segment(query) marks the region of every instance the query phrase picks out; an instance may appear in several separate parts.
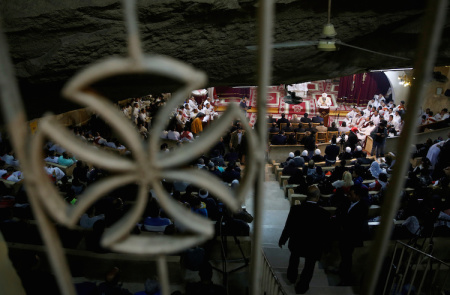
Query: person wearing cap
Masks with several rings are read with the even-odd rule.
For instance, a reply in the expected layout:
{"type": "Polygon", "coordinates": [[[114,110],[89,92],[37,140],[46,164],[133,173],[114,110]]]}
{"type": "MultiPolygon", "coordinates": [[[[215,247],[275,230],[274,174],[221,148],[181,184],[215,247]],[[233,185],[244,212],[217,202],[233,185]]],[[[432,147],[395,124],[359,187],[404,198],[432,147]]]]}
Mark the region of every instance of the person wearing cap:
{"type": "Polygon", "coordinates": [[[288,157],[285,162],[288,162],[294,158],[295,156],[294,152],[290,152],[288,156],[288,157]]]}
{"type": "Polygon", "coordinates": [[[195,135],[193,136],[198,136],[202,131],[203,133],[203,127],[202,122],[205,115],[204,113],[198,113],[197,117],[194,119],[191,125],[191,132],[195,135]]]}
{"type": "Polygon", "coordinates": [[[324,161],[324,157],[321,154],[321,153],[320,149],[316,149],[312,158],[311,158],[315,163],[319,162],[323,162],[324,161]]]}
{"type": "Polygon", "coordinates": [[[287,273],[287,278],[292,283],[296,283],[295,290],[297,294],[303,294],[308,291],[310,282],[312,278],[316,262],[321,256],[328,239],[330,231],[330,213],[317,204],[320,197],[320,192],[317,186],[309,186],[307,190],[307,196],[306,201],[299,205],[292,206],[286,221],[285,226],[278,242],[280,249],[289,240],[288,247],[291,253],[287,273]],[[299,278],[298,275],[299,261],[300,257],[305,257],[305,263],[299,278]]]}
{"type": "MultiPolygon", "coordinates": [[[[294,158],[290,161],[293,162],[296,168],[301,167],[303,168],[305,163],[305,159],[301,154],[300,150],[296,150],[294,153],[294,158]]],[[[305,156],[307,157],[307,152],[306,150],[305,156]]]]}
{"type": "Polygon", "coordinates": [[[326,94],[328,93],[322,93],[322,95],[317,101],[317,105],[318,103],[319,108],[329,108],[332,104],[330,97],[326,94]]]}
{"type": "Polygon", "coordinates": [[[352,127],[350,133],[348,134],[348,138],[346,142],[346,146],[351,148],[351,150],[354,150],[356,146],[359,141],[358,136],[357,138],[358,128],[356,127],[352,127]]]}
{"type": "Polygon", "coordinates": [[[308,163],[310,159],[309,155],[308,157],[308,152],[307,150],[303,150],[302,154],[301,152],[301,156],[304,160],[304,163],[308,163]]]}
{"type": "Polygon", "coordinates": [[[361,145],[357,145],[353,152],[353,158],[361,158],[363,153],[361,145]]]}
{"type": "Polygon", "coordinates": [[[348,160],[353,158],[352,154],[352,150],[348,145],[345,149],[345,152],[344,152],[339,155],[339,159],[342,160],[348,160]]]}

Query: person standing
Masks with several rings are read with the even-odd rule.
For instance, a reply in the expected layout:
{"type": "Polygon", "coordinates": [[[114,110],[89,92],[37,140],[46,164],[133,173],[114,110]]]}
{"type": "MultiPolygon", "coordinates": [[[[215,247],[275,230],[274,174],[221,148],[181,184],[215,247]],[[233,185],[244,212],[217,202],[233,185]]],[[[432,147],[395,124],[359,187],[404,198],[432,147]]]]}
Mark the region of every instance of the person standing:
{"type": "Polygon", "coordinates": [[[203,133],[203,127],[202,122],[205,115],[204,113],[199,113],[195,119],[193,121],[191,125],[191,132],[195,135],[193,136],[198,136],[202,131],[203,133]]]}
{"type": "Polygon", "coordinates": [[[373,139],[373,145],[371,153],[373,155],[375,154],[377,158],[381,156],[382,158],[384,155],[384,148],[387,135],[387,130],[382,122],[371,132],[371,136],[373,139]]]}
{"type": "Polygon", "coordinates": [[[245,163],[245,161],[246,141],[244,129],[243,131],[241,127],[238,127],[237,130],[231,133],[230,141],[229,146],[230,150],[232,148],[238,153],[241,165],[245,163]]]}
{"type": "Polygon", "coordinates": [[[309,284],[312,278],[316,262],[321,256],[329,235],[330,225],[330,214],[324,209],[317,204],[320,196],[320,190],[315,186],[310,186],[307,190],[307,200],[300,205],[295,205],[291,207],[285,226],[279,241],[280,249],[289,240],[288,247],[291,253],[288,266],[287,273],[288,280],[292,283],[297,282],[299,261],[300,257],[305,257],[305,263],[299,279],[295,286],[295,290],[297,294],[304,294],[309,288],[309,284]]]}
{"type": "Polygon", "coordinates": [[[343,202],[336,212],[336,217],[340,230],[339,245],[341,257],[340,270],[341,281],[340,285],[352,285],[352,277],[351,273],[352,267],[352,257],[355,247],[359,247],[363,246],[363,242],[368,234],[368,204],[362,199],[367,192],[359,185],[354,185],[350,187],[348,195],[349,202],[343,202]]]}

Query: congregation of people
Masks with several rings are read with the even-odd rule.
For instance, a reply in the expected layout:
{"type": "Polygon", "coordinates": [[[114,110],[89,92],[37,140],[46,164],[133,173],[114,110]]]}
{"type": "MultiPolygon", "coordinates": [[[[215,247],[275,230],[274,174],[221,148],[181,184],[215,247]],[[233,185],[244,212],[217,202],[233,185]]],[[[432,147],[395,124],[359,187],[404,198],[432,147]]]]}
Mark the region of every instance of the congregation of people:
{"type": "MultiPolygon", "coordinates": [[[[354,248],[362,245],[363,240],[369,238],[368,213],[370,205],[382,205],[395,164],[395,154],[384,151],[385,138],[401,134],[406,103],[402,102],[397,106],[384,100],[383,95],[376,95],[365,108],[353,107],[340,126],[333,121],[328,128],[319,115],[310,118],[308,112],[300,117],[295,114],[289,121],[284,113],[277,121],[270,114],[266,122],[270,124],[269,133],[274,133],[270,141],[272,145],[301,145],[305,149],[295,148],[281,165],[285,176],[289,176],[288,183],[293,186],[295,193],[307,195],[307,201],[292,207],[279,243],[281,248],[289,239],[291,258],[287,278],[294,284],[297,280],[298,257],[308,257],[308,262],[296,284],[297,293],[305,293],[308,289],[315,263],[325,248],[324,244],[331,238],[339,240],[342,260],[339,271],[343,284],[351,284],[352,255],[354,248]],[[293,225],[304,217],[298,217],[303,211],[316,212],[317,223],[313,230],[304,233],[293,225]],[[324,153],[318,148],[317,133],[327,133],[324,153]],[[372,158],[364,151],[367,135],[373,138],[372,158]],[[319,207],[337,207],[333,216],[319,207]],[[316,234],[319,229],[330,233],[326,239],[316,234]],[[314,240],[308,248],[301,242],[308,237],[314,240]],[[323,169],[334,165],[332,170],[323,169]],[[321,198],[326,193],[330,198],[321,198]],[[298,133],[303,135],[299,141],[298,133]]],[[[408,175],[407,187],[414,188],[413,192],[404,193],[397,218],[406,221],[394,233],[400,237],[411,237],[421,233],[423,221],[428,218],[431,207],[439,220],[432,224],[446,229],[450,224],[450,204],[446,197],[449,193],[450,173],[450,139],[431,139],[425,143],[416,145],[408,175]]],[[[109,193],[96,202],[79,220],[79,231],[67,231],[58,226],[65,247],[98,253],[109,253],[100,244],[101,235],[128,212],[134,204],[138,189],[137,185],[131,184],[109,193]]],[[[56,143],[48,141],[43,148],[45,166],[43,170],[69,206],[75,206],[87,188],[109,176],[110,172],[86,163],[56,143]],[[66,167],[73,167],[73,172],[65,174],[66,167]]],[[[246,122],[233,121],[228,131],[201,156],[180,168],[202,169],[218,178],[231,192],[237,189],[245,171],[247,140],[243,126],[246,122]]],[[[161,181],[162,186],[174,200],[192,212],[221,225],[224,218],[228,227],[219,231],[231,235],[250,235],[249,223],[252,219],[245,209],[233,214],[211,193],[186,181],[161,181]]],[[[218,116],[212,99],[197,100],[191,96],[171,114],[167,129],[158,136],[162,141],[161,152],[177,152],[177,147],[195,140],[218,116]]],[[[0,227],[7,242],[43,244],[35,227],[29,225],[29,221],[34,219],[25,187],[6,186],[6,182],[0,182],[0,227]]],[[[161,207],[153,190],[149,190],[147,205],[139,221],[131,231],[136,235],[186,235],[186,228],[161,207]]],[[[152,119],[168,98],[161,94],[132,100],[121,106],[120,110],[136,126],[136,130],[145,141],[151,140],[150,131],[152,119]]],[[[115,136],[105,122],[94,115],[86,126],[70,128],[76,137],[96,147],[131,157],[132,153],[115,136]]],[[[7,137],[3,133],[1,145],[0,178],[8,182],[20,183],[24,177],[7,137]]],[[[222,295],[223,290],[211,282],[211,267],[208,262],[210,246],[208,242],[202,247],[205,253],[195,266],[184,266],[200,271],[201,280],[209,283],[186,286],[186,294],[200,294],[196,288],[209,288],[222,295]]],[[[428,111],[422,124],[427,124],[435,120],[448,120],[448,112],[444,108],[437,116],[428,111]]]]}
{"type": "MultiPolygon", "coordinates": [[[[306,196],[306,200],[292,206],[279,242],[281,248],[289,239],[289,249],[291,253],[287,275],[289,281],[293,284],[298,295],[308,291],[315,264],[333,240],[339,242],[340,262],[338,269],[331,268],[326,270],[340,275],[341,280],[340,285],[352,285],[357,284],[352,268],[353,253],[356,247],[362,247],[364,241],[372,238],[381,216],[369,216],[369,208],[383,205],[389,186],[390,179],[395,170],[396,155],[390,151],[385,157],[368,157],[360,144],[353,149],[348,145],[341,152],[334,136],[323,154],[316,148],[312,157],[307,150],[293,150],[281,164],[282,174],[287,177],[287,186],[293,189],[294,194],[306,196]],[[305,257],[305,265],[299,277],[297,272],[299,257],[305,257]],[[312,224],[307,227],[297,226],[300,224],[312,224]]],[[[429,235],[450,237],[450,155],[450,131],[447,138],[428,139],[427,142],[414,145],[412,149],[406,184],[401,196],[401,203],[395,217],[397,221],[391,238],[412,240],[429,235]]]]}
{"type": "MultiPolygon", "coordinates": [[[[29,221],[34,219],[25,186],[20,185],[23,178],[19,163],[8,140],[8,134],[3,133],[1,147],[0,177],[7,182],[0,182],[0,228],[6,241],[30,244],[43,244],[36,226],[31,226],[29,221]],[[19,183],[18,189],[9,184],[19,183]]],[[[92,251],[96,253],[107,253],[111,251],[103,248],[100,241],[102,233],[123,217],[134,205],[138,189],[137,185],[131,184],[112,191],[98,201],[81,216],[78,230],[69,231],[57,225],[65,247],[85,251],[92,251]]],[[[58,144],[48,141],[43,148],[45,170],[50,180],[69,206],[76,206],[86,189],[111,175],[109,171],[91,165],[58,144]]],[[[240,121],[234,121],[230,128],[211,149],[182,168],[201,169],[218,178],[231,191],[236,191],[242,176],[245,162],[246,146],[246,136],[240,121]]],[[[250,232],[248,224],[252,219],[251,215],[244,209],[234,214],[227,210],[220,200],[204,189],[193,185],[187,181],[170,181],[162,180],[161,184],[172,198],[190,211],[214,222],[226,220],[226,227],[219,229],[222,234],[249,236],[250,232]]],[[[168,136],[162,140],[161,152],[176,152],[176,147],[186,141],[194,141],[194,135],[199,136],[210,120],[214,120],[217,114],[212,111],[208,112],[209,105],[208,99],[200,104],[205,106],[199,113],[197,105],[189,119],[184,116],[194,102],[189,100],[177,109],[178,114],[169,119],[168,136]],[[184,130],[188,136],[175,136],[178,130],[184,130]],[[170,144],[172,140],[177,144],[170,144]]],[[[152,189],[148,193],[148,203],[141,218],[132,230],[133,235],[186,235],[186,227],[171,216],[166,215],[164,208],[160,207],[155,194],[152,189]]],[[[132,153],[115,137],[114,133],[104,121],[94,115],[86,126],[69,128],[78,139],[98,148],[132,158],[132,153]]],[[[163,95],[153,98],[134,99],[121,108],[124,114],[136,126],[136,130],[145,141],[151,140],[149,134],[151,119],[165,103],[163,95]]],[[[223,294],[223,287],[212,284],[210,276],[209,253],[212,241],[208,241],[203,247],[205,254],[201,261],[196,261],[197,266],[183,265],[188,269],[198,270],[206,268],[206,276],[202,280],[211,284],[192,284],[186,287],[186,294],[210,294],[209,288],[223,294]],[[206,289],[205,293],[197,293],[198,289],[206,289]]],[[[122,289],[119,294],[131,294],[122,289]]],[[[182,255],[190,255],[188,251],[182,255]]],[[[106,292],[100,294],[114,294],[106,292]]]]}

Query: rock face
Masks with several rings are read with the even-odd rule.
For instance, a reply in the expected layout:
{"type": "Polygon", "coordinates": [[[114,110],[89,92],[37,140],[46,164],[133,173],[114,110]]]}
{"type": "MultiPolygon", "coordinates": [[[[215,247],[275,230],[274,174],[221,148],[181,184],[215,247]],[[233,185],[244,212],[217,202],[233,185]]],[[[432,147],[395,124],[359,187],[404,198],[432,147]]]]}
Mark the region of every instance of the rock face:
{"type": "MultiPolygon", "coordinates": [[[[72,107],[59,100],[58,92],[63,84],[80,69],[102,58],[112,55],[125,55],[127,51],[125,27],[121,1],[113,0],[64,0],[29,1],[25,0],[8,0],[0,2],[0,14],[24,97],[37,117],[43,108],[59,112],[72,107]]],[[[164,54],[186,62],[206,72],[209,78],[209,85],[256,85],[256,51],[247,50],[246,46],[256,44],[256,24],[257,2],[252,0],[138,0],[139,27],[145,53],[164,54]]],[[[411,59],[406,61],[344,47],[335,52],[320,52],[314,46],[274,50],[272,84],[291,83],[342,76],[373,69],[401,67],[411,67],[418,40],[418,35],[423,25],[424,1],[391,1],[383,0],[370,2],[357,0],[340,0],[333,2],[331,20],[338,33],[336,37],[346,43],[411,59]]],[[[277,0],[276,7],[274,42],[317,40],[327,19],[327,0],[277,0]]],[[[101,86],[111,90],[112,99],[122,99],[130,96],[161,91],[172,91],[173,85],[169,82],[152,85],[144,80],[143,85],[133,85],[134,93],[130,93],[128,87],[106,82],[101,86]]],[[[436,65],[450,65],[450,39],[443,37],[436,65]]],[[[443,36],[450,36],[450,22],[448,18],[443,36]]]]}

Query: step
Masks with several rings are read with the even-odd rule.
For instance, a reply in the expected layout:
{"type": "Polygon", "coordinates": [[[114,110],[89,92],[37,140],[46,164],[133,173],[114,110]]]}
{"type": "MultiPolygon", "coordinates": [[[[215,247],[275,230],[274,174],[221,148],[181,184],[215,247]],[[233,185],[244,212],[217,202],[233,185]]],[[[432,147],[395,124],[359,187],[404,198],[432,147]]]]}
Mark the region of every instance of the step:
{"type": "MultiPolygon", "coordinates": [[[[342,286],[343,287],[327,286],[321,286],[323,287],[315,286],[310,286],[309,290],[305,294],[312,295],[350,295],[359,294],[354,291],[352,287],[342,286]]],[[[292,285],[288,288],[284,290],[286,294],[287,295],[291,295],[296,294],[294,289],[294,285],[292,285]]]]}

